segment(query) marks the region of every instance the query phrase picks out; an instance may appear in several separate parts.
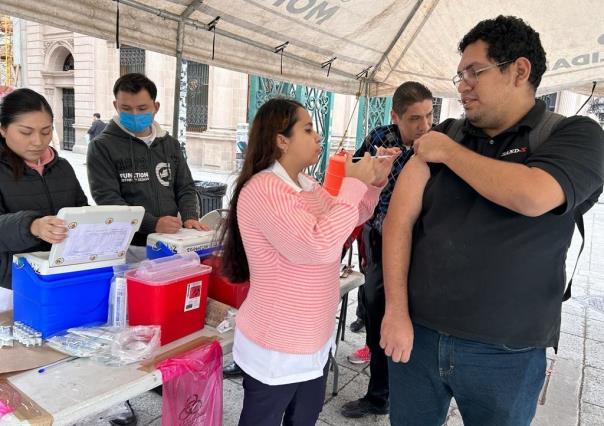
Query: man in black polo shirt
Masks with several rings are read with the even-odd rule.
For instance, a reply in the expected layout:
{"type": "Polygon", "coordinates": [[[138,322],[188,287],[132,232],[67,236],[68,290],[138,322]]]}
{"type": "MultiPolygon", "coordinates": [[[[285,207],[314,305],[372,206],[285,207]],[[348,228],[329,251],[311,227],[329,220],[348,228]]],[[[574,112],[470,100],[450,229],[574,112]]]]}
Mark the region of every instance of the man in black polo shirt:
{"type": "Polygon", "coordinates": [[[502,16],[478,23],[460,42],[461,61],[454,79],[467,117],[459,144],[446,135],[451,119],[421,138],[414,142],[415,153],[399,176],[384,225],[383,239],[386,310],[382,326],[380,343],[389,359],[391,424],[441,425],[445,420],[451,397],[455,398],[466,425],[528,425],[532,420],[545,375],[545,347],[557,346],[565,281],[565,258],[574,230],[573,210],[599,191],[604,181],[604,133],[597,123],[585,117],[568,117],[555,126],[550,136],[532,153],[529,147],[529,132],[541,121],[546,105],[533,97],[545,70],[545,55],[538,34],[519,18],[502,16]]]}

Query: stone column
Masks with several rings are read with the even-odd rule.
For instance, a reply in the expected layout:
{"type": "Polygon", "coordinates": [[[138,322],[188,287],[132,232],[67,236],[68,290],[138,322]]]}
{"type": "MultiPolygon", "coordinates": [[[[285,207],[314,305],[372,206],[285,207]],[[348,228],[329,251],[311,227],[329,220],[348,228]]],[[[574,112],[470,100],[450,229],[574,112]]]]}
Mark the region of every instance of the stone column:
{"type": "Polygon", "coordinates": [[[87,131],[91,124],[91,119],[92,115],[95,111],[97,96],[95,84],[96,75],[95,44],[95,38],[80,34],[74,33],[73,37],[74,43],[73,58],[74,56],[74,82],[75,104],[75,121],[73,126],[75,130],[75,144],[72,152],[85,154],[87,151],[87,131]]]}
{"type": "Polygon", "coordinates": [[[457,118],[455,119],[461,118],[464,112],[463,108],[458,98],[443,98],[442,101],[440,120],[442,122],[449,118],[457,118]]]}
{"type": "Polygon", "coordinates": [[[41,94],[44,94],[44,81],[41,72],[44,68],[44,58],[45,54],[44,49],[43,32],[43,28],[40,24],[28,21],[26,33],[27,33],[27,51],[26,55],[27,65],[27,75],[26,79],[29,88],[41,94]]]}
{"type": "Polygon", "coordinates": [[[176,63],[175,57],[146,50],[145,55],[145,75],[154,82],[157,87],[158,91],[156,100],[160,103],[160,108],[155,118],[158,123],[160,123],[165,130],[172,134],[172,129],[175,90],[174,86],[176,63]]]}
{"type": "MultiPolygon", "coordinates": [[[[575,115],[577,111],[583,104],[588,96],[580,94],[571,92],[565,90],[558,93],[556,112],[566,116],[570,116],[575,115]]],[[[589,105],[586,105],[581,111],[581,115],[587,115],[587,110],[589,109],[589,105]]]]}
{"type": "Polygon", "coordinates": [[[187,132],[187,151],[190,164],[202,166],[204,170],[231,173],[235,168],[235,142],[237,123],[246,122],[248,94],[248,78],[247,74],[210,66],[209,71],[208,118],[208,130],[202,133],[187,132]]]}
{"type": "Polygon", "coordinates": [[[343,147],[348,150],[355,151],[356,136],[358,116],[358,107],[356,96],[339,94],[334,94],[334,99],[332,113],[332,122],[330,142],[331,150],[335,150],[339,145],[343,137],[345,137],[343,147]],[[350,126],[346,132],[346,127],[350,121],[350,126]]]}

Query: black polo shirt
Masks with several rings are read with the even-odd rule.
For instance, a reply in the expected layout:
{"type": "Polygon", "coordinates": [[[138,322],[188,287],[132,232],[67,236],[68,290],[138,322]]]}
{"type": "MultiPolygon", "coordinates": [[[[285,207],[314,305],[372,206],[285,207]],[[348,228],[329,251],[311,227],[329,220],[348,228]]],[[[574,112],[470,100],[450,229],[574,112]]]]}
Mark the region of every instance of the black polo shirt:
{"type": "MultiPolygon", "coordinates": [[[[539,121],[545,107],[543,102],[537,101],[536,105],[514,126],[493,138],[466,122],[461,145],[486,157],[542,168],[557,180],[566,195],[566,204],[539,217],[533,218],[518,214],[485,199],[448,168],[438,164],[431,164],[431,175],[424,192],[422,210],[414,229],[409,279],[409,301],[412,321],[447,334],[478,341],[519,347],[532,346],[539,347],[558,346],[562,299],[565,283],[565,260],[574,229],[572,211],[598,189],[604,182],[604,133],[598,124],[589,118],[577,116],[566,118],[556,126],[550,137],[533,153],[529,152],[529,132],[539,121]]],[[[452,124],[450,119],[435,130],[445,131],[452,124]]]]}

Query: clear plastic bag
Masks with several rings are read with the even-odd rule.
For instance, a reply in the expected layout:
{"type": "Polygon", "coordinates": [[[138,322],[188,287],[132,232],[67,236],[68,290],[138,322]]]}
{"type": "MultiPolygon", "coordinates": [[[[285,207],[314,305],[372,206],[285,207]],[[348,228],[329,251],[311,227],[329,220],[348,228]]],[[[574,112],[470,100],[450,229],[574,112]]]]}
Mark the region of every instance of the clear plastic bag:
{"type": "Polygon", "coordinates": [[[216,328],[219,333],[224,333],[233,329],[234,329],[235,325],[237,310],[235,309],[229,309],[226,314],[225,318],[216,328]]]}
{"type": "Polygon", "coordinates": [[[67,334],[54,336],[47,340],[47,344],[54,349],[66,354],[79,357],[89,357],[95,361],[111,366],[120,366],[144,360],[150,358],[155,350],[160,346],[160,326],[134,326],[125,328],[113,327],[83,327],[69,329],[67,334]]]}
{"type": "Polygon", "coordinates": [[[68,355],[79,357],[89,357],[104,350],[108,346],[107,342],[89,337],[76,334],[69,333],[64,335],[58,335],[47,339],[47,345],[58,351],[68,355]]]}
{"type": "Polygon", "coordinates": [[[150,358],[153,353],[160,345],[160,326],[132,326],[118,333],[111,345],[111,355],[115,365],[124,365],[144,360],[150,358]]]}
{"type": "Polygon", "coordinates": [[[223,413],[222,366],[222,350],[219,342],[215,341],[181,354],[174,358],[166,359],[158,365],[158,369],[162,372],[163,384],[162,425],[177,426],[221,426],[223,413]]]}

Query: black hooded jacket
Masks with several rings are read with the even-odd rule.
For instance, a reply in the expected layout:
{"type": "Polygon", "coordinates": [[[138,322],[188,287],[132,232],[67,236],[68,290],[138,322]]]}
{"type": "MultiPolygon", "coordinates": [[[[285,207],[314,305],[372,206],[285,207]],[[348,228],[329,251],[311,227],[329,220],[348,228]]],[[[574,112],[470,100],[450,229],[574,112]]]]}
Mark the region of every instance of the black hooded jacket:
{"type": "Polygon", "coordinates": [[[2,154],[5,148],[0,145],[0,286],[11,289],[11,266],[13,254],[37,251],[47,251],[51,249],[49,244],[33,236],[30,231],[31,224],[37,218],[57,214],[62,207],[76,207],[88,205],[87,199],[70,164],[56,153],[54,159],[45,166],[42,177],[33,169],[26,167],[24,174],[19,180],[14,179],[12,167],[9,162],[2,154]]]}
{"type": "Polygon", "coordinates": [[[134,236],[132,245],[145,246],[147,235],[154,232],[158,219],[163,216],[176,216],[179,212],[183,221],[190,219],[199,219],[199,207],[194,182],[178,141],[154,123],[157,136],[150,146],[126,132],[112,119],[103,132],[89,144],[87,155],[88,178],[92,195],[98,205],[121,205],[144,206],[145,213],[140,229],[134,236]]]}

